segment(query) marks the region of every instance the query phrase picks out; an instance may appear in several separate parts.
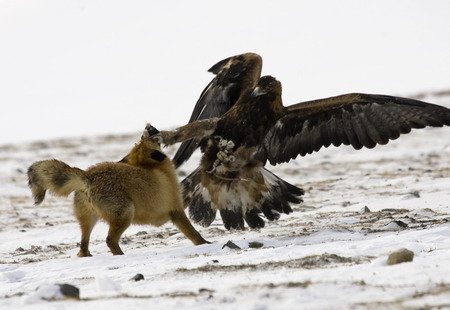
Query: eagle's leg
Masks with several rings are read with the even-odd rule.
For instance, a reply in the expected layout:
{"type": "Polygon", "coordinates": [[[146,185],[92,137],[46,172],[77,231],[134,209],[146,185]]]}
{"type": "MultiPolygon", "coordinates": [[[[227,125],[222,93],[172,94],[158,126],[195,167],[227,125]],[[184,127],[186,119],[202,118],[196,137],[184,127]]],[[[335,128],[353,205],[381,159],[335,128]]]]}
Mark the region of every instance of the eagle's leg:
{"type": "Polygon", "coordinates": [[[219,151],[216,156],[218,157],[213,164],[212,170],[207,171],[207,173],[212,174],[226,175],[228,170],[226,166],[233,162],[235,160],[235,156],[233,154],[234,143],[230,140],[227,140],[219,136],[215,137],[216,138],[219,151]]]}

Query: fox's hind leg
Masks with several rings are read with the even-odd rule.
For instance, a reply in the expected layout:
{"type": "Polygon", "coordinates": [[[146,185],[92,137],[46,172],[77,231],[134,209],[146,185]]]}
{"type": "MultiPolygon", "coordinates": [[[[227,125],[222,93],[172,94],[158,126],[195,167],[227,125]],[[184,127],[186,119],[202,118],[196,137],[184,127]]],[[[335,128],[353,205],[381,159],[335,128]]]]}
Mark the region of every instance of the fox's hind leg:
{"type": "Polygon", "coordinates": [[[113,255],[122,255],[124,254],[119,245],[120,238],[123,233],[130,225],[134,216],[132,207],[129,206],[125,208],[117,208],[123,211],[119,214],[113,214],[115,215],[109,214],[109,217],[106,219],[109,225],[109,229],[107,239],[106,237],[106,242],[113,255]]]}
{"type": "Polygon", "coordinates": [[[97,215],[95,213],[89,205],[87,197],[84,193],[76,192],[74,200],[74,213],[78,220],[80,226],[81,232],[81,236],[80,249],[77,255],[79,257],[87,257],[92,256],[89,250],[89,246],[90,234],[98,219],[97,215]]]}
{"type": "Polygon", "coordinates": [[[124,231],[129,227],[131,223],[131,219],[124,219],[123,221],[121,220],[115,220],[111,222],[106,240],[107,245],[111,251],[113,255],[122,255],[124,254],[119,245],[120,238],[124,231]]]}

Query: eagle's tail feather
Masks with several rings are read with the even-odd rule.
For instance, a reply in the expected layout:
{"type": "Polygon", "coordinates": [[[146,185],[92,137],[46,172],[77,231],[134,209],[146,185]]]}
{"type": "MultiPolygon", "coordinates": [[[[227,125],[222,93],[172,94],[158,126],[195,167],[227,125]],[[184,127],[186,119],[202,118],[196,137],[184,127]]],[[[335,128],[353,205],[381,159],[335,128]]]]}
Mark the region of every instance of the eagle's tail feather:
{"type": "Polygon", "coordinates": [[[238,211],[226,209],[222,209],[221,211],[220,209],[220,213],[224,226],[227,230],[234,229],[243,230],[244,228],[244,221],[241,210],[236,210],[238,211]]]}
{"type": "MultiPolygon", "coordinates": [[[[244,220],[250,228],[261,228],[265,226],[265,222],[262,215],[270,221],[279,220],[281,212],[287,214],[292,213],[291,203],[298,203],[302,202],[301,197],[304,193],[303,189],[290,184],[264,168],[260,170],[262,174],[267,191],[263,192],[261,200],[253,202],[255,204],[248,204],[248,197],[252,197],[244,190],[241,197],[236,196],[239,191],[232,191],[229,187],[231,197],[230,200],[222,199],[219,202],[219,206],[213,206],[210,194],[207,189],[202,186],[201,181],[201,171],[199,167],[182,181],[182,192],[186,207],[189,206],[189,215],[192,221],[207,228],[215,220],[216,214],[216,210],[219,209],[222,220],[226,229],[244,229],[244,220]]],[[[240,189],[238,182],[233,185],[240,189]]]]}
{"type": "Polygon", "coordinates": [[[260,208],[266,218],[270,221],[278,220],[281,213],[289,214],[293,211],[289,203],[300,203],[303,201],[301,197],[304,193],[303,189],[295,186],[283,180],[271,172],[264,168],[262,171],[267,187],[269,190],[267,195],[261,204],[260,208]]]}
{"type": "Polygon", "coordinates": [[[250,228],[263,228],[265,225],[265,220],[258,215],[262,212],[259,209],[255,208],[247,211],[244,218],[250,228]]]}
{"type": "Polygon", "coordinates": [[[204,227],[208,227],[214,220],[216,216],[216,210],[212,208],[210,199],[204,196],[208,195],[205,189],[201,186],[200,181],[201,169],[197,168],[181,182],[182,194],[186,208],[189,206],[189,217],[196,223],[204,227]]]}

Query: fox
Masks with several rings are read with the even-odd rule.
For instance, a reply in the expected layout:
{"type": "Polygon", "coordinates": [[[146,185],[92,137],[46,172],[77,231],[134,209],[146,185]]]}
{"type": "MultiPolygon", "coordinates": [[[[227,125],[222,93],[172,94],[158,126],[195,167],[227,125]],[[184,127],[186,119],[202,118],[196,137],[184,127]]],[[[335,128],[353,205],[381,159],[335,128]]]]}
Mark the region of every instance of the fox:
{"type": "Polygon", "coordinates": [[[29,168],[27,172],[29,186],[36,205],[42,204],[47,191],[58,197],[66,197],[74,191],[73,206],[74,214],[79,224],[81,232],[81,239],[78,257],[87,257],[92,256],[89,250],[89,243],[91,232],[99,219],[104,220],[109,226],[106,243],[113,255],[124,255],[119,243],[121,236],[131,224],[160,226],[170,221],[195,245],[211,243],[204,239],[191,223],[186,215],[179,182],[172,161],[161,151],[160,144],[149,136],[148,132],[144,131],[141,139],[120,162],[104,162],[91,166],[86,171],[76,167],[72,167],[61,161],[54,159],[34,162],[29,168]]]}

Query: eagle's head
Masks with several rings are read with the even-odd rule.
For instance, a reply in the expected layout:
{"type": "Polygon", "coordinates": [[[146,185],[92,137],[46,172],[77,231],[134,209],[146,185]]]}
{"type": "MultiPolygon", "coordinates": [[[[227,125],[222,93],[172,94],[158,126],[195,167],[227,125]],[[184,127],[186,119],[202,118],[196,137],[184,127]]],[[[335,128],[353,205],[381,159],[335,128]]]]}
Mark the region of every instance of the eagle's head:
{"type": "Polygon", "coordinates": [[[273,77],[269,75],[261,77],[257,85],[254,89],[251,96],[255,97],[264,96],[276,98],[281,96],[282,87],[280,82],[273,77]]]}

